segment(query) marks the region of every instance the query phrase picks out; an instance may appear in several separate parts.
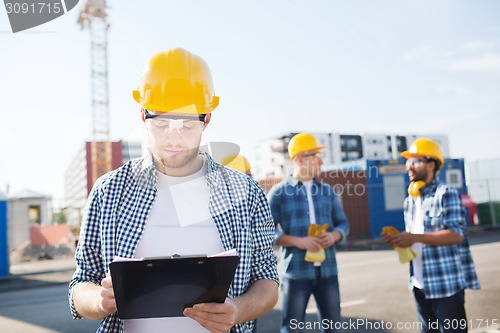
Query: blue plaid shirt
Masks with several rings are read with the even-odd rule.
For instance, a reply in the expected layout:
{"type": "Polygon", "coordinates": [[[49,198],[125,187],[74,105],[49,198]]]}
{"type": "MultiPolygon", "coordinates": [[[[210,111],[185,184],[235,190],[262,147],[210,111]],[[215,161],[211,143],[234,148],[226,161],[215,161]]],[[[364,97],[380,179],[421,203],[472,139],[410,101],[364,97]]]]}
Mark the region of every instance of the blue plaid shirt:
{"type": "MultiPolygon", "coordinates": [[[[69,286],[69,301],[72,314],[75,319],[79,317],[72,302],[72,292],[77,285],[86,282],[90,282],[100,285],[108,270],[108,266],[115,256],[133,258],[137,244],[146,226],[148,216],[157,194],[156,185],[157,177],[151,155],[132,160],[121,167],[101,177],[94,186],[89,196],[85,210],[78,246],[75,254],[76,270],[69,286]]],[[[277,259],[272,250],[275,228],[265,194],[261,187],[249,177],[238,172],[215,163],[206,153],[207,171],[206,178],[210,193],[209,210],[219,232],[220,239],[225,250],[236,249],[240,259],[228,296],[233,298],[242,294],[258,279],[269,279],[279,283],[277,269],[277,259]]],[[[97,332],[123,332],[123,323],[115,313],[103,320],[97,332]]],[[[248,322],[234,326],[231,332],[251,332],[254,323],[248,322]]]]}
{"type": "MultiPolygon", "coordinates": [[[[421,190],[422,205],[424,220],[424,232],[434,232],[442,230],[450,230],[463,236],[463,241],[457,244],[437,246],[422,244],[422,258],[424,286],[423,291],[426,297],[431,299],[449,297],[466,288],[479,290],[480,286],[476,273],[468,241],[464,207],[457,191],[444,184],[439,184],[439,180],[436,176],[432,182],[421,190]]],[[[412,220],[412,214],[414,207],[414,199],[410,196],[405,199],[404,206],[404,216],[407,231],[412,220]]],[[[410,264],[410,271],[412,276],[412,268],[410,264]]]]}
{"type": "MultiPolygon", "coordinates": [[[[289,178],[276,185],[269,191],[268,196],[275,225],[281,225],[282,232],[277,232],[278,239],[283,233],[290,235],[301,237],[307,236],[310,223],[308,198],[306,189],[303,183],[292,177],[289,178]]],[[[332,187],[314,178],[311,189],[316,223],[320,225],[328,224],[328,231],[338,231],[342,236],[342,240],[345,240],[349,232],[349,224],[338,199],[332,187]]],[[[316,279],[314,263],[304,261],[306,251],[293,247],[281,247],[281,258],[283,262],[283,277],[290,279],[316,279]]],[[[322,277],[329,277],[338,274],[335,245],[325,249],[326,259],[321,265],[322,277]]]]}

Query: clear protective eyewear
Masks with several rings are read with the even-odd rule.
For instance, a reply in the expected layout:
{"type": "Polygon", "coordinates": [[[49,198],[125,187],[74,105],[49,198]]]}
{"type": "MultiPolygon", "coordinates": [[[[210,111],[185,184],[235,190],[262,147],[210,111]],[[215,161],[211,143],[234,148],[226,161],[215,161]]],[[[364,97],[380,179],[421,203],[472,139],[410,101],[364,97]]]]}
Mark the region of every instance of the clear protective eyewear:
{"type": "Polygon", "coordinates": [[[167,113],[159,114],[153,114],[145,109],[145,120],[150,120],[152,126],[155,130],[170,134],[170,133],[174,128],[181,136],[184,134],[189,134],[198,130],[202,129],[205,122],[205,114],[196,115],[198,116],[171,115],[167,113]]]}
{"type": "Polygon", "coordinates": [[[416,166],[418,166],[424,163],[428,163],[429,161],[429,159],[428,158],[420,159],[422,158],[412,157],[406,160],[405,165],[408,168],[413,165],[416,166]]]}
{"type": "Polygon", "coordinates": [[[301,155],[303,158],[312,157],[322,158],[322,154],[319,152],[315,152],[317,153],[303,154],[301,155]]]}

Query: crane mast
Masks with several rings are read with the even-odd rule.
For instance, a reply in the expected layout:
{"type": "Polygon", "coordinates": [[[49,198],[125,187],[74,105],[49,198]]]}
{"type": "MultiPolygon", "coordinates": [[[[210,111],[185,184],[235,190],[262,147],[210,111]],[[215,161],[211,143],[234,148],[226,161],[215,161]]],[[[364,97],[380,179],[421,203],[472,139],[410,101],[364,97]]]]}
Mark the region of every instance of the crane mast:
{"type": "Polygon", "coordinates": [[[82,29],[88,28],[90,32],[91,50],[91,82],[92,104],[92,131],[91,154],[90,158],[91,162],[92,170],[90,179],[93,184],[98,177],[112,170],[112,146],[109,140],[110,133],[109,128],[109,120],[108,79],[107,46],[107,34],[109,27],[107,20],[106,5],[106,0],[86,0],[78,18],[78,23],[82,29]]]}

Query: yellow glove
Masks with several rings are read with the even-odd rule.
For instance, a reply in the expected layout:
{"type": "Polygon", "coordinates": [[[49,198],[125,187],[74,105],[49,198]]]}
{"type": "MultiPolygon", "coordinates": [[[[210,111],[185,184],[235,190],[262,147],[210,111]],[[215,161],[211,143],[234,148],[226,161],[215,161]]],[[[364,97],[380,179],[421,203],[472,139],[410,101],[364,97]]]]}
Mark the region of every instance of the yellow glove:
{"type": "MultiPolygon", "coordinates": [[[[322,247],[319,251],[315,252],[314,252],[307,250],[306,253],[304,260],[308,262],[317,262],[321,263],[326,259],[326,255],[324,250],[322,247]]],[[[312,236],[317,237],[326,232],[327,228],[328,228],[328,224],[325,224],[322,226],[315,224],[311,224],[309,227],[308,232],[308,236],[312,236]]]]}
{"type": "MultiPolygon", "coordinates": [[[[408,262],[409,262],[414,259],[417,255],[417,254],[411,247],[407,247],[403,248],[397,246],[393,246],[394,249],[398,252],[399,260],[402,264],[408,262]]],[[[399,231],[395,228],[391,226],[384,226],[382,230],[382,234],[389,235],[395,235],[399,233],[399,231]]]]}
{"type": "Polygon", "coordinates": [[[402,248],[397,246],[393,248],[398,252],[399,260],[402,264],[412,261],[417,255],[417,253],[410,247],[402,248]]]}

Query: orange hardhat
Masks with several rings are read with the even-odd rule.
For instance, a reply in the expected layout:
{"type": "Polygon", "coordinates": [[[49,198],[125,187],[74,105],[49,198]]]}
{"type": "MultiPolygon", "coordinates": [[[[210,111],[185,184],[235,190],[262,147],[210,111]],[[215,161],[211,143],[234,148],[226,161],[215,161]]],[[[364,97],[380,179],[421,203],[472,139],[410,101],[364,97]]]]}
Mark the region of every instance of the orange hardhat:
{"type": "Polygon", "coordinates": [[[213,111],[218,105],[219,101],[219,97],[215,96],[212,78],[209,68],[205,61],[200,57],[181,48],[176,48],[165,52],[158,53],[152,56],[144,68],[139,83],[138,89],[133,91],[133,98],[145,109],[160,112],[171,112],[191,114],[207,114],[213,111]]]}
{"type": "Polygon", "coordinates": [[[297,154],[310,151],[318,151],[327,147],[325,146],[318,146],[316,139],[313,135],[305,132],[302,132],[292,137],[288,145],[288,149],[290,160],[293,160],[297,154]]]}
{"type": "Polygon", "coordinates": [[[250,163],[248,161],[244,156],[235,154],[231,154],[223,158],[221,162],[223,165],[233,169],[242,173],[249,174],[251,169],[250,163]]]}
{"type": "Polygon", "coordinates": [[[444,163],[444,158],[440,147],[438,143],[432,140],[425,138],[419,138],[413,142],[408,150],[401,153],[404,158],[419,157],[424,157],[431,158],[437,160],[439,164],[438,167],[441,167],[444,163]]]}

